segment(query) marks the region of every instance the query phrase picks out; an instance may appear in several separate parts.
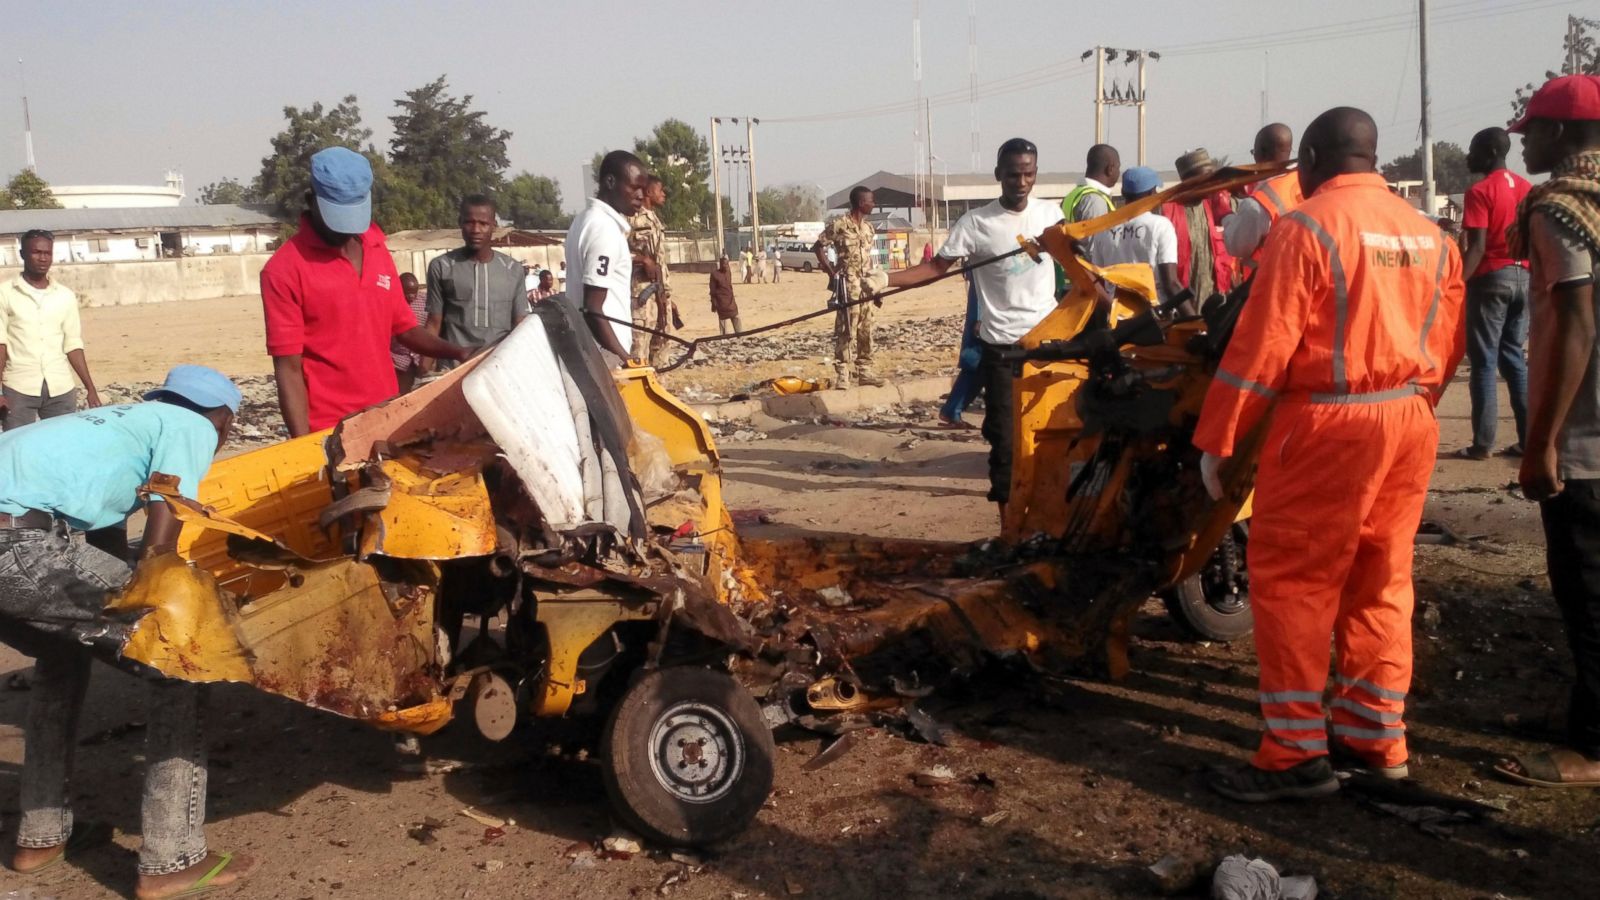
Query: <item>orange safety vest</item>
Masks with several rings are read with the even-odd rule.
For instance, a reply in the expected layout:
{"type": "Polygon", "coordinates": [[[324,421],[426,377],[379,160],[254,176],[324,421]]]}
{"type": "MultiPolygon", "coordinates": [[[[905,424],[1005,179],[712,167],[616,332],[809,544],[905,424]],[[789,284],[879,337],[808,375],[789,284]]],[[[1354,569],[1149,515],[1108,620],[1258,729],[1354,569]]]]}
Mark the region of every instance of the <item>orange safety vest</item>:
{"type": "Polygon", "coordinates": [[[1378,174],[1352,174],[1332,178],[1271,230],[1252,290],[1207,395],[1193,443],[1218,456],[1231,456],[1236,438],[1252,429],[1276,397],[1318,404],[1372,403],[1431,391],[1449,377],[1464,354],[1462,261],[1454,242],[1445,237],[1435,223],[1392,194],[1378,174]]]}
{"type": "MultiPolygon", "coordinates": [[[[1299,207],[1304,199],[1297,171],[1291,171],[1255,185],[1249,197],[1256,200],[1269,217],[1269,221],[1275,225],[1278,219],[1299,207]]],[[[1259,265],[1257,257],[1265,244],[1264,240],[1250,255],[1241,260],[1241,268],[1248,273],[1259,265]]]]}

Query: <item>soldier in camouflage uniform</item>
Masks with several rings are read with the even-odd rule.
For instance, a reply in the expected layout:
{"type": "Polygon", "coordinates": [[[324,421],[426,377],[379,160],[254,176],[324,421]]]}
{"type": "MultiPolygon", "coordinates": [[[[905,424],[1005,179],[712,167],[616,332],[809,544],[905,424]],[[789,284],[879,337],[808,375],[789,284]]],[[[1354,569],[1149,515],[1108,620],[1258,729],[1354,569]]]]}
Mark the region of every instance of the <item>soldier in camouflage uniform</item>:
{"type": "MultiPolygon", "coordinates": [[[[821,268],[841,284],[834,296],[845,301],[853,301],[872,296],[874,291],[871,281],[876,269],[873,253],[875,238],[873,226],[866,220],[875,207],[875,199],[869,187],[857,186],[850,193],[851,211],[845,215],[830,219],[813,248],[821,268]],[[828,262],[826,250],[829,245],[836,250],[838,265],[828,262]]],[[[850,306],[839,305],[835,327],[835,356],[836,386],[843,388],[855,383],[872,386],[885,384],[872,373],[873,338],[872,333],[873,310],[881,301],[850,306]]]]}
{"type": "Polygon", "coordinates": [[[666,343],[664,338],[644,332],[641,328],[664,330],[669,317],[661,313],[670,310],[670,293],[664,247],[664,228],[656,211],[665,201],[664,187],[659,177],[651,174],[646,191],[644,207],[629,219],[630,231],[628,239],[634,262],[631,287],[633,332],[632,357],[658,364],[662,361],[656,358],[663,353],[666,343]]]}

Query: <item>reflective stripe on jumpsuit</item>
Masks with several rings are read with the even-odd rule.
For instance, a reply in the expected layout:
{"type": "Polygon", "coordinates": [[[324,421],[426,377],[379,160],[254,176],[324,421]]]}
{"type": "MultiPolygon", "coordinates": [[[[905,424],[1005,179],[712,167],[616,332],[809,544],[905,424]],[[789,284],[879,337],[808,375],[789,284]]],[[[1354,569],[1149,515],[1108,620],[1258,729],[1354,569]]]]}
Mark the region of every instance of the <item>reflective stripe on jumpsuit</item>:
{"type": "Polygon", "coordinates": [[[1329,751],[1330,737],[1374,765],[1395,766],[1407,761],[1403,705],[1412,676],[1413,543],[1435,461],[1438,433],[1430,391],[1452,372],[1463,353],[1461,259],[1450,242],[1387,191],[1376,174],[1337,176],[1275,227],[1261,253],[1261,271],[1210,389],[1194,442],[1219,457],[1231,455],[1235,440],[1272,414],[1258,463],[1248,556],[1265,732],[1251,763],[1264,770],[1285,770],[1329,751]],[[1330,650],[1334,658],[1331,698],[1325,709],[1330,650]]]}

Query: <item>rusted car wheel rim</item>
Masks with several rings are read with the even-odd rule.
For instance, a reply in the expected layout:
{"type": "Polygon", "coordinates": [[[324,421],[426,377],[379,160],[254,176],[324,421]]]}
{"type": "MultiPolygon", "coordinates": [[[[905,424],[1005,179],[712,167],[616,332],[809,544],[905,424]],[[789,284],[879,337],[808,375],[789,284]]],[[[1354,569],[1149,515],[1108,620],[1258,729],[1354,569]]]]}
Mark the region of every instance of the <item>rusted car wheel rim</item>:
{"type": "Polygon", "coordinates": [[[745,762],[745,751],[739,731],[725,713],[709,705],[693,702],[682,702],[668,709],[658,718],[650,733],[651,768],[660,785],[673,796],[685,802],[710,803],[724,796],[742,776],[745,762]]]}

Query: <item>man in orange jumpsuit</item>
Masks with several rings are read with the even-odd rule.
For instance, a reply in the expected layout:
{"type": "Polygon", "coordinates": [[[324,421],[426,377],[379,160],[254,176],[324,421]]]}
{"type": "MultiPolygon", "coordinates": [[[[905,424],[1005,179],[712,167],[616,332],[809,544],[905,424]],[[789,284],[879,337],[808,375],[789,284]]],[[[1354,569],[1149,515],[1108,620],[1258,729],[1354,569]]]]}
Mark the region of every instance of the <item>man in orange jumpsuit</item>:
{"type": "Polygon", "coordinates": [[[1435,458],[1439,431],[1433,406],[1464,351],[1461,317],[1464,293],[1459,252],[1433,222],[1390,193],[1376,170],[1376,125],[1367,113],[1343,106],[1321,114],[1306,131],[1299,152],[1299,176],[1306,200],[1274,227],[1260,255],[1254,286],[1208,393],[1193,442],[1205,452],[1201,472],[1213,498],[1221,495],[1219,468],[1243,437],[1272,415],[1259,460],[1248,555],[1265,733],[1249,766],[1212,777],[1211,786],[1229,798],[1250,802],[1325,795],[1339,788],[1329,757],[1330,743],[1387,777],[1405,777],[1407,756],[1402,716],[1412,674],[1413,544],[1435,458]],[[1330,728],[1323,701],[1328,679],[1330,636],[1336,657],[1330,728]]]}

